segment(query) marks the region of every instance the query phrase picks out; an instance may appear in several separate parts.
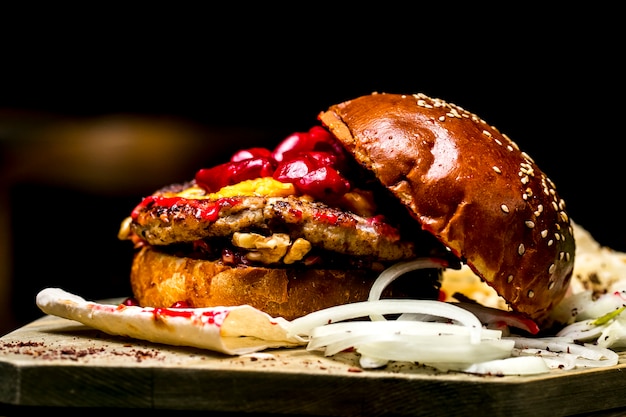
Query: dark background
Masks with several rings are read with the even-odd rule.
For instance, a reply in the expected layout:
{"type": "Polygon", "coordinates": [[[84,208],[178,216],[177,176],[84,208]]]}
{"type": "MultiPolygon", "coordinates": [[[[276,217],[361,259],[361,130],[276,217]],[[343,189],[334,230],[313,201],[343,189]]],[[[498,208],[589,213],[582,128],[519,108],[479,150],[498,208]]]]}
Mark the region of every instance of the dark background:
{"type": "Polygon", "coordinates": [[[316,123],[316,115],[329,105],[375,91],[407,94],[421,92],[450,101],[476,113],[508,135],[544,169],[568,204],[570,216],[594,235],[603,244],[626,252],[626,228],[622,220],[623,148],[624,37],[610,10],[514,10],[497,18],[459,14],[456,20],[438,11],[398,9],[388,14],[377,10],[367,16],[340,15],[326,6],[316,5],[325,13],[277,17],[275,10],[246,10],[245,17],[225,11],[164,11],[156,18],[149,14],[123,19],[124,12],[110,18],[88,14],[64,24],[50,18],[45,25],[28,20],[5,33],[0,78],[0,150],[6,246],[4,265],[10,282],[6,287],[4,331],[40,316],[33,297],[43,287],[59,286],[90,299],[129,296],[127,280],[132,248],[116,239],[118,225],[144,194],[163,184],[189,179],[201,165],[220,162],[241,146],[271,146],[293,131],[304,131],[316,123]]]}

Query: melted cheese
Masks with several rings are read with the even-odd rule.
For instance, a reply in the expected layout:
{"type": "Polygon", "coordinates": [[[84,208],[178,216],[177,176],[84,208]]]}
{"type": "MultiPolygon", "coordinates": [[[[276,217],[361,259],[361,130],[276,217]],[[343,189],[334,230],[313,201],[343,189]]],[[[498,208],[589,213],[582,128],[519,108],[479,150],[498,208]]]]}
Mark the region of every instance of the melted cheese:
{"type": "Polygon", "coordinates": [[[180,192],[175,194],[175,196],[191,199],[215,199],[228,197],[245,196],[258,196],[283,197],[296,194],[295,188],[293,184],[280,182],[270,177],[263,177],[254,179],[246,180],[236,184],[223,187],[217,192],[206,194],[206,191],[197,185],[192,186],[180,192]]]}

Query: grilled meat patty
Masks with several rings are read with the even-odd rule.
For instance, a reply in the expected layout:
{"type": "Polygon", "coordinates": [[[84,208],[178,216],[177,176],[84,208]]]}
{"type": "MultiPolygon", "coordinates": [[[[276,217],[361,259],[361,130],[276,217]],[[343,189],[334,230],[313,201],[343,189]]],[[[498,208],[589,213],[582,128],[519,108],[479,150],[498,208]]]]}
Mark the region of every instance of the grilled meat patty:
{"type": "Polygon", "coordinates": [[[269,197],[249,196],[211,200],[162,197],[158,195],[146,198],[133,214],[132,231],[152,245],[156,246],[231,236],[236,232],[254,232],[268,236],[275,233],[286,233],[293,239],[304,238],[315,247],[346,255],[375,258],[382,261],[396,261],[415,257],[415,242],[402,240],[398,229],[379,217],[366,218],[297,196],[279,197],[269,197]]]}

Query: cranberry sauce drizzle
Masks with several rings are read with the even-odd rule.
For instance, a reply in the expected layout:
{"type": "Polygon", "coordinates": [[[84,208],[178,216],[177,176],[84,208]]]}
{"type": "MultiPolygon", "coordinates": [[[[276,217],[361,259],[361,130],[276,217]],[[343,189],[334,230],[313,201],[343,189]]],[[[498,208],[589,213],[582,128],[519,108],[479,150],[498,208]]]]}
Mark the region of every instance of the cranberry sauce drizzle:
{"type": "Polygon", "coordinates": [[[129,297],[122,302],[117,306],[113,308],[107,305],[94,304],[93,308],[99,310],[104,310],[108,311],[117,310],[123,310],[128,307],[140,307],[142,312],[147,312],[153,314],[155,321],[162,317],[177,317],[193,319],[199,319],[203,324],[216,325],[221,326],[229,311],[224,309],[209,309],[202,311],[190,307],[186,301],[180,301],[173,304],[170,308],[158,307],[141,307],[136,299],[129,297]]]}
{"type": "Polygon", "coordinates": [[[219,217],[219,212],[222,207],[227,206],[234,206],[240,203],[241,199],[229,197],[221,198],[214,201],[195,199],[189,199],[182,197],[149,196],[143,199],[141,203],[132,211],[131,216],[135,220],[143,209],[154,207],[173,208],[177,205],[184,205],[195,209],[196,216],[209,221],[216,221],[219,217]]]}
{"type": "Polygon", "coordinates": [[[177,317],[189,319],[196,323],[206,325],[214,325],[220,327],[228,315],[229,310],[225,309],[208,309],[204,310],[196,309],[157,308],[145,309],[143,310],[149,312],[151,311],[156,321],[163,317],[175,318],[177,317]]]}

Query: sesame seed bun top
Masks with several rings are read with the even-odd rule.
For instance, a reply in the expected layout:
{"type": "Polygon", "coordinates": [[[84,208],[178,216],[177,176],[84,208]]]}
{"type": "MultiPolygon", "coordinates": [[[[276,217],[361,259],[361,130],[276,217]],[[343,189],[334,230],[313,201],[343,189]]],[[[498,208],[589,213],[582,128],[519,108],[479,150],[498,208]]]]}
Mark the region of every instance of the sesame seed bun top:
{"type": "Polygon", "coordinates": [[[572,228],[563,201],[559,196],[554,185],[529,156],[523,152],[507,137],[475,115],[454,104],[420,94],[412,95],[382,94],[375,93],[334,105],[318,116],[321,122],[334,134],[362,165],[373,172],[377,177],[410,211],[426,231],[434,235],[502,296],[514,310],[526,314],[539,323],[547,320],[549,312],[565,296],[573,270],[575,246],[572,228]]]}

